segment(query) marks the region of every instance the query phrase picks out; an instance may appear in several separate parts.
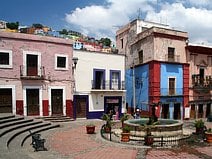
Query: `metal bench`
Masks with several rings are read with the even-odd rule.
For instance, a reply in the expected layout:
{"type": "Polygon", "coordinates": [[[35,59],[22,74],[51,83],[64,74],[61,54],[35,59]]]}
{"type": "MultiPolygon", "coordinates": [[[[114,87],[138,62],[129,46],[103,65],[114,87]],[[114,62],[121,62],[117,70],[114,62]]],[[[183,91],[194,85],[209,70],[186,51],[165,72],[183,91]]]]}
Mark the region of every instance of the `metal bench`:
{"type": "Polygon", "coordinates": [[[32,131],[29,131],[31,136],[32,136],[32,140],[31,144],[33,147],[35,151],[46,151],[47,150],[44,145],[44,144],[46,141],[46,140],[41,138],[41,134],[33,133],[30,132],[32,131]]]}

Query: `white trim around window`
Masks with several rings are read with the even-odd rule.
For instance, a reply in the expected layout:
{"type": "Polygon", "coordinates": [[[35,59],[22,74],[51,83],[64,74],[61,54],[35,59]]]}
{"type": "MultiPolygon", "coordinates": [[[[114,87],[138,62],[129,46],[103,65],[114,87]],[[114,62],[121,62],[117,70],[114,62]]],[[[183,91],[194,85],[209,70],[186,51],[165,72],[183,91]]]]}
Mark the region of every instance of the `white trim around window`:
{"type": "Polygon", "coordinates": [[[58,70],[68,70],[68,55],[62,54],[55,54],[55,69],[58,70]],[[57,58],[59,57],[65,57],[66,59],[66,63],[64,68],[60,67],[57,67],[57,58]]]}
{"type": "Polygon", "coordinates": [[[0,52],[5,53],[9,53],[9,65],[6,65],[0,64],[0,68],[12,68],[13,64],[12,66],[12,60],[13,62],[12,57],[12,50],[6,50],[0,49],[0,52]]]}
{"type": "Polygon", "coordinates": [[[23,66],[24,70],[23,71],[23,75],[26,76],[27,74],[27,55],[37,55],[38,57],[38,69],[37,67],[38,71],[38,75],[41,76],[41,68],[40,70],[41,66],[41,53],[40,52],[32,51],[23,51],[23,66]]]}

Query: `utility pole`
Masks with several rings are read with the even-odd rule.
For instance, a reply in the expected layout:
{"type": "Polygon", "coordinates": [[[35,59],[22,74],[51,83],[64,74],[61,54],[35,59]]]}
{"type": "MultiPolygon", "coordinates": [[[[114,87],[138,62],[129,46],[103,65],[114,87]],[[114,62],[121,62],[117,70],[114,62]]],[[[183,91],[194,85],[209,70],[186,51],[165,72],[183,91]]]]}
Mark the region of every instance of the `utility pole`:
{"type": "Polygon", "coordinates": [[[135,69],[134,60],[133,63],[133,101],[134,111],[135,114],[136,110],[136,98],[135,95],[136,97],[135,84],[135,69]]]}

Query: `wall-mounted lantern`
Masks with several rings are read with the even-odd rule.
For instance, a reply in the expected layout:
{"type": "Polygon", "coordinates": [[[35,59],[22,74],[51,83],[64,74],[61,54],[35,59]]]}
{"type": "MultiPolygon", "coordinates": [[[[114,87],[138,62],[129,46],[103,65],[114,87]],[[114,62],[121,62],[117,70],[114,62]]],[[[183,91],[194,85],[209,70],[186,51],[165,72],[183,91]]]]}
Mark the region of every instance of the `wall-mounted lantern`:
{"type": "Polygon", "coordinates": [[[71,67],[75,69],[78,61],[78,58],[76,57],[74,57],[72,58],[73,64],[74,65],[71,67]]]}

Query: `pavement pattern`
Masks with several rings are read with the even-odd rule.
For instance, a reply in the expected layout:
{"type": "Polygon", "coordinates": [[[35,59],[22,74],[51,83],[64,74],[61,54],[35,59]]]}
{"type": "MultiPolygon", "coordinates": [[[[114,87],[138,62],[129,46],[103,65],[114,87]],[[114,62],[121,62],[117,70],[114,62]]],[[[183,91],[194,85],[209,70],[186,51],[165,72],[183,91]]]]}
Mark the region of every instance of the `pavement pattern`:
{"type": "MultiPolygon", "coordinates": [[[[65,123],[61,123],[62,127],[42,133],[42,137],[46,139],[45,147],[47,148],[47,151],[43,151],[35,152],[30,144],[31,140],[30,139],[26,142],[21,150],[6,153],[2,150],[0,150],[1,153],[0,158],[5,159],[9,158],[34,159],[98,159],[160,159],[212,159],[212,145],[208,145],[203,147],[189,147],[167,148],[152,148],[144,146],[124,144],[117,143],[111,142],[102,138],[100,134],[100,129],[104,122],[100,120],[77,120],[71,122],[65,123]],[[92,123],[96,125],[95,134],[86,134],[85,124],[92,123]]],[[[190,129],[191,132],[195,129],[190,129]]]]}

